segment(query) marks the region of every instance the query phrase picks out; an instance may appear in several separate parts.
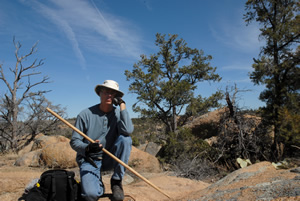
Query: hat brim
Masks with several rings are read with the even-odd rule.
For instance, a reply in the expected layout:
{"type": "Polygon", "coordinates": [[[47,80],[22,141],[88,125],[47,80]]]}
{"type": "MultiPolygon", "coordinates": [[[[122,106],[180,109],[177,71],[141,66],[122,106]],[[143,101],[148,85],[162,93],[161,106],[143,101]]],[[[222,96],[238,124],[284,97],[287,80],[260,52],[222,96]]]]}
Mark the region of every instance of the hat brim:
{"type": "Polygon", "coordinates": [[[124,95],[124,93],[123,92],[107,86],[105,86],[101,84],[99,86],[98,84],[95,88],[95,91],[98,96],[99,96],[99,93],[102,88],[105,88],[113,90],[117,92],[116,98],[117,97],[123,97],[124,95]]]}

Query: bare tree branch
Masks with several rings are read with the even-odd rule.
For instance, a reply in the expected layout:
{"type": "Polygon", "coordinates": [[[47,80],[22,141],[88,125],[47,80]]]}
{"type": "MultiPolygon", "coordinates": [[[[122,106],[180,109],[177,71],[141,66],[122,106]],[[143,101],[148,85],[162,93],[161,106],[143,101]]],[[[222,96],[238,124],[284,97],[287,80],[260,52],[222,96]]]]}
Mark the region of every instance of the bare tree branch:
{"type": "Polygon", "coordinates": [[[44,65],[44,59],[35,59],[28,65],[23,64],[29,61],[29,58],[37,52],[37,42],[32,46],[28,53],[24,55],[20,55],[20,49],[22,46],[20,42],[16,42],[15,37],[13,39],[13,43],[15,47],[15,53],[16,63],[14,69],[9,68],[9,71],[14,75],[11,81],[5,71],[2,64],[0,66],[0,78],[5,84],[9,92],[5,93],[3,97],[0,99],[1,103],[0,108],[1,119],[0,124],[0,138],[2,148],[5,141],[6,142],[6,146],[15,151],[18,151],[22,145],[20,141],[25,140],[29,143],[41,131],[49,130],[49,128],[53,128],[53,125],[57,124],[57,121],[49,120],[47,114],[43,109],[44,105],[54,107],[63,114],[62,110],[58,107],[52,105],[43,95],[51,91],[49,90],[35,90],[37,86],[44,84],[50,83],[50,78],[47,76],[41,76],[42,72],[38,70],[44,65]],[[38,80],[32,81],[32,78],[38,78],[38,80]]]}

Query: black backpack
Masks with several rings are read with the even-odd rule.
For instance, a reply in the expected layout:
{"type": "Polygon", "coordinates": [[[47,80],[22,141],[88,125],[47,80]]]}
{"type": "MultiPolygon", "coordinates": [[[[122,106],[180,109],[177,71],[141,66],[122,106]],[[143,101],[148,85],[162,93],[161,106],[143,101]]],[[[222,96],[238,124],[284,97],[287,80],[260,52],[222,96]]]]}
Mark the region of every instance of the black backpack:
{"type": "Polygon", "coordinates": [[[18,200],[33,201],[37,200],[42,201],[77,201],[81,200],[80,193],[80,183],[75,180],[75,173],[72,171],[70,171],[59,169],[55,170],[50,170],[46,171],[41,175],[39,180],[35,187],[34,187],[28,192],[23,194],[23,196],[18,200]]]}

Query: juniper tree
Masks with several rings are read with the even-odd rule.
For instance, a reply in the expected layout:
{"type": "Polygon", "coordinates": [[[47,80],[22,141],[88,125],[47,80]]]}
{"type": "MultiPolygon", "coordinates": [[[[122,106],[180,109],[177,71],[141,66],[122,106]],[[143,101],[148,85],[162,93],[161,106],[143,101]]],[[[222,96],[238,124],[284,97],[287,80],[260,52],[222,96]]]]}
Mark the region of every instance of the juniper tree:
{"type": "MultiPolygon", "coordinates": [[[[194,92],[197,87],[197,83],[205,81],[220,81],[221,79],[219,75],[215,73],[217,67],[212,67],[209,62],[213,57],[209,55],[204,55],[203,50],[193,49],[188,47],[186,42],[182,39],[177,39],[178,35],[173,35],[169,34],[167,39],[164,34],[157,33],[156,38],[155,45],[159,47],[159,52],[151,55],[148,57],[145,55],[141,55],[141,60],[134,64],[132,71],[126,71],[125,74],[128,81],[133,80],[128,90],[138,95],[137,96],[137,101],[133,106],[133,111],[141,113],[142,116],[150,117],[162,121],[166,126],[168,131],[174,132],[177,128],[177,119],[178,115],[184,113],[185,107],[195,101],[194,92]]],[[[198,98],[199,101],[203,100],[200,95],[198,98]]],[[[212,101],[217,101],[215,97],[212,101]]],[[[211,105],[215,104],[207,104],[211,105]]]]}

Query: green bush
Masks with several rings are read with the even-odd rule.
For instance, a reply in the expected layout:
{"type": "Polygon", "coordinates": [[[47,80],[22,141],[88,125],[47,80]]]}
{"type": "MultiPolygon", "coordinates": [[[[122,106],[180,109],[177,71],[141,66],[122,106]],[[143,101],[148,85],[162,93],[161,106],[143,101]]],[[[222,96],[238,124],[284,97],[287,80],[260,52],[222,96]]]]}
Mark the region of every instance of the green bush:
{"type": "Polygon", "coordinates": [[[207,177],[216,174],[217,169],[212,163],[213,157],[217,152],[205,141],[192,134],[191,130],[186,128],[181,128],[178,132],[174,133],[174,132],[169,133],[169,137],[166,144],[162,148],[158,156],[161,162],[170,164],[172,169],[178,176],[182,176],[187,178],[196,179],[203,179],[203,177],[207,177]]]}
{"type": "Polygon", "coordinates": [[[297,156],[296,154],[297,152],[299,157],[300,137],[300,115],[287,109],[288,108],[284,108],[280,110],[280,132],[279,139],[278,141],[285,145],[284,155],[288,157],[293,156],[297,156]]]}
{"type": "Polygon", "coordinates": [[[132,136],[132,145],[136,147],[138,147],[140,144],[138,138],[136,136],[132,136]]]}

